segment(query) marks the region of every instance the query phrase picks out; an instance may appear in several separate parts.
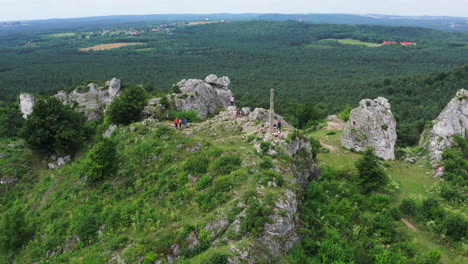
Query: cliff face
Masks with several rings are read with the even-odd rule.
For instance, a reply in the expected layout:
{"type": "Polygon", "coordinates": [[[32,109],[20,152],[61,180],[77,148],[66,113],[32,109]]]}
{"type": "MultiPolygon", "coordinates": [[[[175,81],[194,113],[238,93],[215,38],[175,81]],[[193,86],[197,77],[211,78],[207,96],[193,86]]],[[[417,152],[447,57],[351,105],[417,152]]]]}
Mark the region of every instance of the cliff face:
{"type": "Polygon", "coordinates": [[[353,149],[357,151],[361,151],[368,147],[372,147],[375,151],[376,155],[386,160],[395,159],[394,148],[397,137],[396,132],[396,121],[391,111],[391,106],[388,102],[388,100],[382,97],[373,100],[367,99],[361,100],[358,107],[354,109],[350,112],[350,117],[346,125],[343,133],[341,137],[341,141],[343,146],[348,149],[353,149]]]}
{"type": "Polygon", "coordinates": [[[421,136],[419,145],[428,151],[431,161],[435,163],[442,159],[442,153],[444,149],[453,146],[453,135],[459,135],[463,137],[468,137],[468,90],[462,89],[457,92],[455,97],[449,102],[445,108],[436,119],[432,121],[432,125],[424,130],[421,136]]]}

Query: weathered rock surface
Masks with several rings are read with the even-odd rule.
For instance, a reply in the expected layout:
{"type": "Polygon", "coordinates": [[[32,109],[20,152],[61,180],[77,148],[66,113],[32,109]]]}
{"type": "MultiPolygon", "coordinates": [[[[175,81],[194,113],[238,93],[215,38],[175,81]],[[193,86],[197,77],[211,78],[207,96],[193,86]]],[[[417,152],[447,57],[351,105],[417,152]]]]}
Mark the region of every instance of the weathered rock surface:
{"type": "MultiPolygon", "coordinates": [[[[230,104],[230,98],[232,94],[231,90],[228,88],[230,81],[228,77],[224,77],[218,78],[216,75],[212,74],[205,78],[205,80],[192,79],[179,81],[178,85],[180,89],[180,93],[176,93],[167,96],[168,101],[179,111],[184,111],[195,110],[200,118],[205,119],[216,114],[221,110],[227,109],[230,104]]],[[[161,103],[161,98],[155,98],[150,100],[143,113],[146,118],[151,118],[161,113],[164,107],[161,103]]]]}
{"type": "Polygon", "coordinates": [[[112,123],[109,127],[102,135],[104,138],[108,138],[111,137],[113,132],[118,128],[117,125],[113,124],[112,123]]]}
{"type": "Polygon", "coordinates": [[[21,94],[20,97],[20,109],[23,114],[23,118],[25,118],[25,119],[33,112],[33,108],[37,100],[35,97],[29,94],[21,94]]]}
{"type": "Polygon", "coordinates": [[[76,106],[76,110],[80,112],[84,113],[88,121],[96,120],[102,118],[104,112],[109,104],[118,96],[121,86],[121,81],[115,78],[111,79],[113,80],[107,82],[105,87],[97,87],[95,83],[91,83],[86,87],[79,87],[69,94],[68,95],[65,91],[61,91],[54,96],[64,103],[72,106],[76,106]]]}
{"type": "Polygon", "coordinates": [[[346,125],[343,133],[341,137],[341,142],[344,147],[348,149],[353,149],[357,151],[362,151],[368,147],[372,147],[375,151],[376,155],[386,160],[395,159],[394,148],[397,137],[396,132],[396,121],[390,109],[391,107],[387,99],[379,97],[373,100],[367,99],[361,100],[358,107],[352,110],[350,114],[350,118],[346,125]]]}
{"type": "Polygon", "coordinates": [[[50,169],[58,169],[62,167],[67,163],[71,161],[71,157],[72,156],[68,155],[62,157],[54,155],[52,156],[51,157],[51,162],[47,164],[50,169]]]}
{"type": "Polygon", "coordinates": [[[432,162],[439,162],[442,158],[442,153],[445,148],[452,147],[454,142],[453,137],[455,135],[459,135],[463,137],[468,137],[468,90],[462,89],[456,93],[456,95],[448,104],[435,120],[432,121],[432,126],[428,128],[422,133],[419,145],[427,150],[430,158],[432,162]]]}

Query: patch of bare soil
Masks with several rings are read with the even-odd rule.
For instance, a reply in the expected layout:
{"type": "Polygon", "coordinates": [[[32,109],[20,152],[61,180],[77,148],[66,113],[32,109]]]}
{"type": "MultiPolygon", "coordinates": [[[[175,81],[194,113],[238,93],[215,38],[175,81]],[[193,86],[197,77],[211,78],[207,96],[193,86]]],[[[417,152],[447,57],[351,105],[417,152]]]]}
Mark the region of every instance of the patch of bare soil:
{"type": "Polygon", "coordinates": [[[113,49],[122,47],[126,46],[139,45],[143,45],[146,43],[133,42],[129,42],[127,43],[118,43],[102,44],[91,47],[85,48],[80,49],[80,51],[88,51],[92,50],[97,51],[113,49]]]}
{"type": "Polygon", "coordinates": [[[405,223],[407,227],[411,229],[412,231],[417,232],[417,230],[415,226],[410,222],[407,220],[403,218],[401,220],[405,223]]]}

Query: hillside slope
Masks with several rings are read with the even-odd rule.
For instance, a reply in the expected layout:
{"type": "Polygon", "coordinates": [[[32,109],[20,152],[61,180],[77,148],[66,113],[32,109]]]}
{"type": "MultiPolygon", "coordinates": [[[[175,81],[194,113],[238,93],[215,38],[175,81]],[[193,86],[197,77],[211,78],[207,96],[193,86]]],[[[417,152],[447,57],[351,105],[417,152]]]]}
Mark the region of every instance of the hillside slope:
{"type": "MultiPolygon", "coordinates": [[[[153,263],[157,260],[172,261],[186,259],[193,263],[223,263],[227,261],[255,263],[281,258],[298,238],[297,229],[299,224],[296,214],[300,196],[306,183],[317,175],[309,143],[300,133],[289,128],[285,130],[286,140],[271,138],[265,142],[257,131],[261,121],[247,116],[237,117],[235,112],[222,112],[216,119],[194,124],[183,130],[176,130],[168,124],[146,121],[117,129],[110,140],[116,144],[119,170],[114,178],[95,183],[89,181],[83,174],[86,156],[78,156],[73,162],[56,171],[43,168],[37,178],[23,178],[2,192],[0,213],[4,216],[12,216],[11,221],[3,218],[2,229],[11,224],[17,225],[14,236],[21,238],[18,244],[11,245],[12,252],[1,257],[2,263],[153,263]]],[[[4,166],[13,167],[17,161],[12,160],[4,166]]]]}

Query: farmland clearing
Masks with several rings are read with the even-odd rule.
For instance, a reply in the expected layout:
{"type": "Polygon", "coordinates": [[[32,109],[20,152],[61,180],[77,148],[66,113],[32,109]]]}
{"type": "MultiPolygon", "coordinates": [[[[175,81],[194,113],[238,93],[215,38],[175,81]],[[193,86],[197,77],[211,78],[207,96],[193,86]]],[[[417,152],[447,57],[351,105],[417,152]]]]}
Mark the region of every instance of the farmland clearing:
{"type": "Polygon", "coordinates": [[[92,50],[97,51],[107,50],[114,49],[127,46],[139,45],[143,45],[146,43],[134,42],[129,42],[127,43],[117,43],[101,44],[91,47],[85,48],[81,48],[80,51],[88,51],[92,50]]]}

